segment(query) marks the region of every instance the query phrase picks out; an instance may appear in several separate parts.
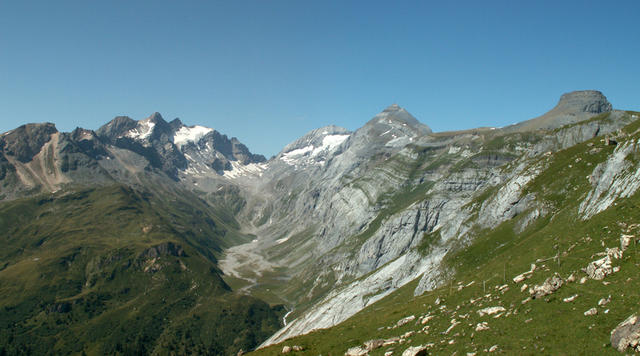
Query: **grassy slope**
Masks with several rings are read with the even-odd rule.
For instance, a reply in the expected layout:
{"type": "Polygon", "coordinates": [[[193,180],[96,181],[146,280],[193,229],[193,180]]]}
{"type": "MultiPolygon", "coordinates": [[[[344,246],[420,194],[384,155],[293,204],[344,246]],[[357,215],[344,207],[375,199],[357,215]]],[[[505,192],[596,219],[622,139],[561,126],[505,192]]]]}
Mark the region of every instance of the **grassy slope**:
{"type": "Polygon", "coordinates": [[[217,250],[229,242],[231,231],[201,204],[191,198],[139,192],[120,185],[103,188],[85,190],[54,197],[45,196],[0,204],[0,238],[3,248],[0,252],[0,353],[17,354],[132,354],[151,353],[234,354],[240,349],[251,349],[279,327],[281,312],[254,298],[235,296],[222,280],[216,265],[217,250]]]}
{"type": "MultiPolygon", "coordinates": [[[[620,234],[640,234],[637,227],[628,228],[630,224],[640,223],[640,195],[618,200],[616,205],[586,221],[577,218],[577,207],[591,186],[585,177],[614,150],[612,146],[606,146],[597,138],[547,157],[549,168],[526,188],[550,207],[550,214],[537,220],[522,233],[516,233],[514,227],[527,214],[522,214],[490,231],[481,231],[471,246],[450,253],[444,262],[457,270],[450,284],[418,297],[412,296],[417,280],[404,287],[333,328],[317,331],[256,352],[260,355],[278,355],[284,345],[302,345],[307,349],[299,354],[341,355],[350,347],[359,345],[366,340],[399,336],[409,331],[419,331],[423,326],[414,321],[398,328],[388,328],[404,317],[411,315],[419,316],[430,313],[436,317],[427,323],[429,331],[416,333],[403,343],[381,348],[371,353],[378,356],[393,348],[398,355],[409,346],[434,343],[431,353],[446,354],[482,351],[495,345],[506,354],[618,354],[609,345],[610,332],[616,325],[638,309],[640,294],[637,289],[640,261],[634,243],[626,252],[623,259],[613,262],[622,269],[603,281],[589,280],[582,284],[575,282],[566,284],[550,296],[521,304],[528,296],[527,291],[521,292],[520,288],[525,282],[530,286],[541,283],[556,272],[566,279],[573,272],[579,281],[585,274],[580,270],[599,257],[593,255],[611,247],[619,246],[620,234]],[[510,313],[497,318],[490,316],[480,317],[476,310],[497,305],[504,306],[510,313]],[[528,270],[532,262],[539,266],[531,278],[517,285],[510,278],[528,270]],[[489,324],[490,330],[475,331],[476,324],[485,321],[489,324]],[[604,307],[598,307],[598,300],[610,296],[612,301],[604,307]],[[599,314],[585,317],[584,311],[596,306],[599,314]],[[451,326],[452,319],[462,322],[446,334],[442,333],[451,326]],[[563,302],[563,298],[579,294],[573,302],[563,302]],[[496,289],[506,283],[509,289],[502,293],[496,289]],[[600,152],[589,153],[593,147],[601,148],[600,152]],[[439,305],[435,304],[437,297],[443,302],[439,305]],[[559,251],[560,261],[553,258],[559,251]]],[[[640,123],[636,122],[624,129],[629,133],[635,133],[630,139],[638,139],[640,123]]]]}

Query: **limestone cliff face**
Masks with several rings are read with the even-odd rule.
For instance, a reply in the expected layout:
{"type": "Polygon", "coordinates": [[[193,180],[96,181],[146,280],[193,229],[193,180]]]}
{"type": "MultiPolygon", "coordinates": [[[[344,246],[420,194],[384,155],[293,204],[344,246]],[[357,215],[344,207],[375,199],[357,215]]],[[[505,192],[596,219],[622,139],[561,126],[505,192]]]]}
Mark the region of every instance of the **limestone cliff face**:
{"type": "Polygon", "coordinates": [[[433,134],[427,127],[392,117],[405,111],[393,105],[351,135],[328,157],[309,169],[289,161],[290,171],[281,162],[269,161],[264,174],[278,166],[279,191],[271,196],[279,197],[269,207],[270,223],[255,230],[260,239],[285,242],[264,245],[268,250],[286,249],[288,238],[307,230],[305,245],[313,248],[295,258],[289,254],[286,261],[272,261],[288,268],[294,280],[314,281],[311,290],[327,290],[326,284],[332,285],[327,294],[307,294],[301,301],[317,301],[265,344],[274,343],[310,330],[335,325],[407,282],[423,275],[415,294],[437,287],[449,272],[439,263],[449,249],[469,243],[477,229],[491,228],[520,214],[527,214],[520,229],[548,212],[547,207],[537,201],[535,196],[526,194],[524,189],[547,167],[538,161],[541,156],[617,130],[634,119],[622,112],[612,112],[596,120],[587,119],[611,111],[611,106],[600,92],[590,91],[565,94],[552,112],[532,121],[535,125],[439,134],[433,134]],[[391,132],[389,139],[383,137],[391,132]]]}

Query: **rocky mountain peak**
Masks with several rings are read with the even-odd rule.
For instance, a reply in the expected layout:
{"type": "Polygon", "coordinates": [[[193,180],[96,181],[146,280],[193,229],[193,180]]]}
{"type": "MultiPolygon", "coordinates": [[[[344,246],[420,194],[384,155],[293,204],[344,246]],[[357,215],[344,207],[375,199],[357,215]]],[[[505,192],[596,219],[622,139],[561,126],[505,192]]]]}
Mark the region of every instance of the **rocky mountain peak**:
{"type": "Polygon", "coordinates": [[[53,123],[32,123],[23,125],[0,136],[0,148],[6,155],[13,156],[19,161],[25,163],[30,162],[35,155],[39,153],[43,145],[50,141],[52,135],[58,132],[53,123]]]}
{"type": "Polygon", "coordinates": [[[96,132],[97,136],[107,139],[109,142],[121,136],[126,132],[136,127],[137,121],[134,120],[127,116],[117,116],[112,120],[108,123],[99,128],[96,132]]]}
{"type": "Polygon", "coordinates": [[[330,136],[341,135],[345,135],[347,136],[351,134],[351,132],[345,128],[333,125],[328,125],[308,132],[308,133],[296,140],[292,142],[285,146],[281,152],[281,154],[289,152],[294,150],[303,148],[311,145],[312,146],[317,147],[321,146],[326,137],[330,136]]]}
{"type": "Polygon", "coordinates": [[[429,134],[432,132],[428,126],[421,123],[407,111],[403,108],[396,104],[389,106],[370,120],[362,127],[356,131],[353,142],[359,151],[371,151],[372,146],[379,147],[385,146],[393,148],[403,146],[410,143],[416,138],[429,134]]]}
{"type": "Polygon", "coordinates": [[[592,90],[584,90],[582,91],[575,91],[563,94],[560,99],[555,109],[561,109],[565,111],[583,112],[596,114],[612,111],[612,105],[600,91],[592,90]]]}
{"type": "Polygon", "coordinates": [[[592,90],[585,90],[581,91],[575,91],[563,94],[555,107],[546,113],[538,117],[502,128],[506,132],[516,132],[531,131],[543,129],[553,129],[583,121],[599,114],[612,111],[612,105],[600,91],[592,90]]]}
{"type": "Polygon", "coordinates": [[[144,120],[148,120],[152,122],[166,122],[162,116],[159,112],[155,112],[152,114],[147,118],[144,120]]]}
{"type": "Polygon", "coordinates": [[[276,157],[278,159],[290,165],[321,165],[326,161],[327,157],[341,152],[338,148],[351,136],[351,131],[334,125],[331,125],[312,130],[300,138],[286,146],[276,157]]]}
{"type": "Polygon", "coordinates": [[[412,115],[406,110],[398,105],[394,103],[386,108],[380,113],[376,115],[373,119],[368,122],[373,124],[378,123],[383,123],[390,124],[397,123],[404,126],[408,126],[424,134],[432,132],[430,128],[426,125],[421,123],[412,115]]]}

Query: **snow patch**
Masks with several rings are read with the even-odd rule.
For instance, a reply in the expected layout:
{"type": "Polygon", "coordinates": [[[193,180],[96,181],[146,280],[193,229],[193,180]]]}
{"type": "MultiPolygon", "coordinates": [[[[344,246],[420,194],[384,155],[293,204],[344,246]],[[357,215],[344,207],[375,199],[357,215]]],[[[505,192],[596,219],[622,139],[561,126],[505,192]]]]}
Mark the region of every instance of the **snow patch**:
{"type": "Polygon", "coordinates": [[[295,149],[286,153],[282,154],[281,159],[288,164],[293,165],[299,162],[300,159],[305,156],[314,157],[323,152],[332,150],[338,146],[346,140],[350,135],[348,134],[338,134],[334,135],[327,135],[324,137],[321,145],[317,147],[313,145],[309,145],[302,148],[295,149]]]}
{"type": "Polygon", "coordinates": [[[125,135],[126,136],[134,139],[143,140],[149,137],[153,131],[154,126],[155,128],[155,123],[148,120],[139,121],[136,127],[128,131],[125,135]]]}
{"type": "Polygon", "coordinates": [[[232,169],[229,171],[223,171],[223,177],[231,179],[237,178],[242,176],[253,175],[258,177],[262,176],[262,172],[266,169],[266,163],[252,163],[244,165],[237,161],[231,161],[232,169]]]}
{"type": "Polygon", "coordinates": [[[196,142],[204,136],[213,130],[213,129],[197,125],[192,127],[183,126],[179,130],[174,133],[173,142],[178,148],[182,148],[181,147],[189,142],[196,142]]]}

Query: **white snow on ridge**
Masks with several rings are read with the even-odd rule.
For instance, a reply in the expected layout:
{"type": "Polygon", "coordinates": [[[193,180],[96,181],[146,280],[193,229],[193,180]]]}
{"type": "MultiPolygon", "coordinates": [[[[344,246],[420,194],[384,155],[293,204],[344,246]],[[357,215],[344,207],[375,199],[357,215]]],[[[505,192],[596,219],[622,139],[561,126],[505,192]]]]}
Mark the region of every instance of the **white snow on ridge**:
{"type": "Polygon", "coordinates": [[[289,164],[294,164],[297,159],[306,154],[309,152],[313,151],[314,147],[313,145],[309,145],[302,148],[297,149],[284,153],[281,158],[284,161],[289,164]]]}
{"type": "Polygon", "coordinates": [[[131,138],[136,139],[144,140],[150,136],[155,126],[155,123],[148,120],[143,120],[138,122],[136,128],[129,130],[126,134],[126,136],[131,138]]]}
{"type": "Polygon", "coordinates": [[[312,151],[314,149],[314,145],[310,145],[308,146],[290,151],[283,154],[283,156],[287,157],[291,157],[300,156],[305,154],[308,152],[312,151]]]}
{"type": "Polygon", "coordinates": [[[339,134],[335,135],[328,135],[323,138],[323,147],[328,147],[328,149],[332,149],[337,146],[339,145],[347,139],[350,135],[348,134],[339,134]]]}
{"type": "Polygon", "coordinates": [[[334,135],[327,135],[324,137],[321,145],[317,147],[310,145],[284,153],[281,158],[285,162],[293,166],[301,157],[308,155],[310,157],[314,157],[322,152],[326,151],[330,151],[345,141],[350,135],[348,134],[336,134],[334,135]]]}
{"type": "Polygon", "coordinates": [[[180,148],[185,144],[189,142],[196,142],[205,135],[213,130],[213,129],[197,125],[192,127],[182,126],[174,135],[173,140],[174,144],[180,148]]]}
{"type": "Polygon", "coordinates": [[[245,165],[243,165],[237,161],[231,161],[232,170],[223,172],[223,177],[233,179],[241,176],[252,175],[262,176],[262,172],[266,169],[266,163],[252,163],[245,165]]]}

